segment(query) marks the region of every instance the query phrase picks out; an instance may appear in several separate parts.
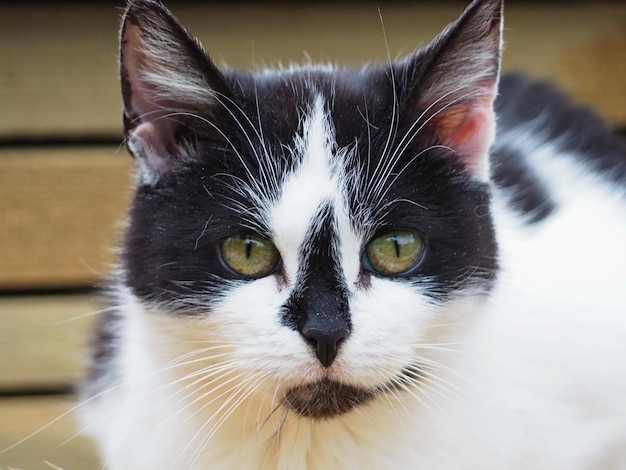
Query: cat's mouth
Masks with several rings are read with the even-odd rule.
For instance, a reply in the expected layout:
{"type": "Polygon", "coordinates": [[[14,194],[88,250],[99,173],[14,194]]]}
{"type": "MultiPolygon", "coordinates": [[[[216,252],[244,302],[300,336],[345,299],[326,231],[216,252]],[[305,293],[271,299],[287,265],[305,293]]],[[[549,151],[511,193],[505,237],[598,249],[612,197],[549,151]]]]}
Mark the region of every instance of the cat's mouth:
{"type": "Polygon", "coordinates": [[[351,385],[329,378],[323,379],[291,388],[284,396],[284,405],[301,416],[314,419],[327,419],[344,414],[391,390],[404,390],[417,384],[423,375],[421,367],[417,365],[412,365],[403,369],[401,373],[387,384],[371,388],[360,387],[351,385]]]}
{"type": "Polygon", "coordinates": [[[287,408],[291,409],[301,416],[314,419],[328,419],[346,413],[370,400],[382,392],[378,389],[367,389],[349,385],[330,379],[324,379],[318,381],[294,387],[287,392],[284,397],[284,403],[287,408]]]}

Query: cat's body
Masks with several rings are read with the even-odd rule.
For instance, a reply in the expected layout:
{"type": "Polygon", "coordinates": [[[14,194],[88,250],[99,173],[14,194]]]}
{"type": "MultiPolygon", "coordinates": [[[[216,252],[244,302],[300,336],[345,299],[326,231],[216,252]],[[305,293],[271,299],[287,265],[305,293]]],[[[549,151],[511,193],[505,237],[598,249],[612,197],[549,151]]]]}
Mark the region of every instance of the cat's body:
{"type": "Polygon", "coordinates": [[[116,290],[116,311],[103,317],[93,374],[85,388],[88,404],[84,422],[99,444],[107,469],[352,469],[377,468],[478,469],[611,469],[626,468],[626,265],[626,146],[593,116],[574,107],[550,89],[512,76],[501,81],[496,136],[493,144],[493,111],[500,39],[499,1],[477,2],[429,49],[391,67],[353,72],[313,66],[261,73],[216,72],[162,7],[145,0],[131,4],[123,31],[122,70],[129,148],[138,160],[138,188],[130,217],[116,290]],[[239,253],[229,248],[240,232],[249,233],[239,253]],[[169,48],[184,51],[174,60],[169,48]]]}

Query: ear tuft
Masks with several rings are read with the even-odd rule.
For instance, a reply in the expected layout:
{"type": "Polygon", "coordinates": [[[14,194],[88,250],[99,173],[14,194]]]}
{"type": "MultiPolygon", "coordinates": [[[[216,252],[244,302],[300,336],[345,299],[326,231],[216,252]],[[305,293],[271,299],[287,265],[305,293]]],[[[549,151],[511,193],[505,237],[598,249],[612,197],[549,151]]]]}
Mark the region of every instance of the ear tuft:
{"type": "Polygon", "coordinates": [[[226,84],[220,72],[205,54],[200,44],[189,34],[168,9],[159,2],[151,0],[134,0],[129,3],[123,19],[120,50],[120,71],[124,108],[124,130],[130,152],[158,175],[169,170],[180,156],[182,147],[180,138],[181,124],[185,117],[200,113],[205,114],[218,107],[219,95],[226,93],[226,84]]]}

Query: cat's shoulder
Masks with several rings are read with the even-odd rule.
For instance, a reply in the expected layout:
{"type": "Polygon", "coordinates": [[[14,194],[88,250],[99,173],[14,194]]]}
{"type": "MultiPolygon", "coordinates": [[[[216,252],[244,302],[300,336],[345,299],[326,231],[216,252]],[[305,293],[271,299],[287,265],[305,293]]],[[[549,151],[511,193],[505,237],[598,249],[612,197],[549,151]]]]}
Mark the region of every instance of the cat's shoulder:
{"type": "Polygon", "coordinates": [[[532,80],[520,74],[503,75],[499,85],[499,94],[495,105],[498,118],[498,138],[496,142],[496,150],[510,149],[533,151],[538,147],[550,145],[561,154],[566,154],[588,167],[589,170],[603,175],[613,182],[626,186],[626,140],[621,136],[589,107],[576,102],[552,84],[547,82],[532,80]]]}
{"type": "Polygon", "coordinates": [[[491,150],[491,169],[493,181],[506,201],[508,207],[521,216],[526,223],[533,224],[547,219],[565,206],[571,207],[580,196],[583,187],[588,197],[593,195],[598,202],[606,203],[609,194],[618,196],[621,205],[626,205],[626,141],[590,108],[577,103],[565,93],[549,83],[531,80],[521,74],[503,75],[499,84],[499,93],[496,101],[497,129],[496,140],[491,150]]]}

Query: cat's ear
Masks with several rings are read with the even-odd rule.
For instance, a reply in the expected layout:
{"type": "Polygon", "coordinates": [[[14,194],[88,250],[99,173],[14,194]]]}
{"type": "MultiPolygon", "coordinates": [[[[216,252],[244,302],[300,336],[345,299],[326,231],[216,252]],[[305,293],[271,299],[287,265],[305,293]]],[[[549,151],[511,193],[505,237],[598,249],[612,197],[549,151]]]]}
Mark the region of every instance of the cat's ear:
{"type": "Polygon", "coordinates": [[[408,99],[407,114],[428,132],[434,133],[437,143],[453,149],[470,173],[482,180],[488,179],[488,151],[495,137],[495,118],[493,106],[497,92],[502,44],[502,0],[474,0],[460,18],[449,26],[424,50],[406,62],[408,80],[417,83],[408,99]]]}
{"type": "Polygon", "coordinates": [[[124,107],[124,131],[128,148],[132,155],[143,163],[156,177],[170,170],[177,161],[183,158],[184,146],[184,128],[193,116],[217,116],[228,93],[228,88],[222,74],[206,55],[201,46],[160,2],[151,0],[131,0],[124,15],[121,33],[120,56],[120,73],[124,107]]]}

